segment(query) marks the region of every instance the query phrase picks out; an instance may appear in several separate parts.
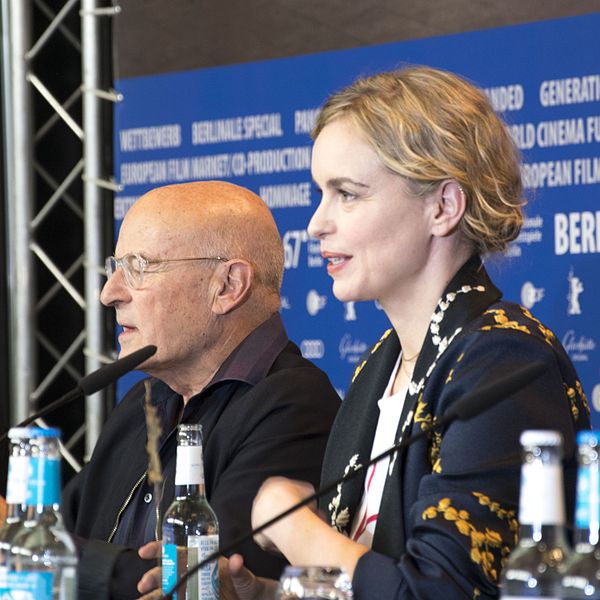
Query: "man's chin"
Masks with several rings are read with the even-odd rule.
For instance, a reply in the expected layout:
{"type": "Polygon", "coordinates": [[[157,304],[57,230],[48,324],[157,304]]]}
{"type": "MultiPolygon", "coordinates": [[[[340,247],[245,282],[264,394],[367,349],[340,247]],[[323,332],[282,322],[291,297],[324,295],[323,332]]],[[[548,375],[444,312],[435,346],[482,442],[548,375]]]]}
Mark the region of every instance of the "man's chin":
{"type": "Polygon", "coordinates": [[[120,359],[125,357],[142,348],[147,345],[137,342],[132,341],[120,342],[118,357],[120,359]]]}

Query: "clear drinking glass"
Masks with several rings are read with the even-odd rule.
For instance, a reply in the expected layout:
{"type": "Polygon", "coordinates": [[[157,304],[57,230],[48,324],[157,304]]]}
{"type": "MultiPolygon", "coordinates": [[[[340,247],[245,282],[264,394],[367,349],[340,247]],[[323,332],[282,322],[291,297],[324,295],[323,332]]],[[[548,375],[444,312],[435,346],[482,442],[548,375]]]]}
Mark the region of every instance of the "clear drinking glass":
{"type": "Polygon", "coordinates": [[[276,597],[279,600],[293,600],[297,599],[312,600],[351,600],[353,596],[350,578],[343,569],[336,567],[327,567],[313,566],[303,567],[287,566],[280,579],[276,597]]]}

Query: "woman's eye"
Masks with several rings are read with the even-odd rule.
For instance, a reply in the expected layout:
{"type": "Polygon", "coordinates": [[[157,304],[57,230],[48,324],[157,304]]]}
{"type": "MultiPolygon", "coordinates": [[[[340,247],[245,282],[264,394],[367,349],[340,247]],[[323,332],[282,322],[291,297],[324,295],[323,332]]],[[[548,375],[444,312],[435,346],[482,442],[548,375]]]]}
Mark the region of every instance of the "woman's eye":
{"type": "Polygon", "coordinates": [[[337,191],[342,199],[342,200],[347,201],[352,200],[356,198],[356,194],[353,193],[346,190],[341,189],[337,191]]]}

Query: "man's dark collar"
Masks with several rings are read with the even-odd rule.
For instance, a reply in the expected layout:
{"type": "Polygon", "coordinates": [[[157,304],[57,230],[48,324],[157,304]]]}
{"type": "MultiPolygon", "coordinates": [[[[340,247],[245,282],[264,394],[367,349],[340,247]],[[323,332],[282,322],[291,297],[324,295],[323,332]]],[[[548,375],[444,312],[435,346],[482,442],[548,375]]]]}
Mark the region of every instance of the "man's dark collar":
{"type": "Polygon", "coordinates": [[[223,363],[205,389],[226,380],[235,380],[245,382],[254,386],[266,376],[277,357],[288,343],[288,339],[280,315],[276,312],[253,331],[242,341],[223,363]]]}
{"type": "MultiPolygon", "coordinates": [[[[242,341],[222,364],[205,388],[193,396],[190,400],[204,395],[208,390],[225,381],[239,381],[251,385],[255,385],[264,378],[277,358],[289,341],[279,313],[275,313],[261,324],[242,341]]],[[[151,378],[153,393],[154,403],[158,405],[171,405],[173,399],[178,398],[181,402],[181,396],[174,391],[162,380],[155,378],[151,378]]],[[[144,394],[140,400],[144,403],[144,394]]]]}

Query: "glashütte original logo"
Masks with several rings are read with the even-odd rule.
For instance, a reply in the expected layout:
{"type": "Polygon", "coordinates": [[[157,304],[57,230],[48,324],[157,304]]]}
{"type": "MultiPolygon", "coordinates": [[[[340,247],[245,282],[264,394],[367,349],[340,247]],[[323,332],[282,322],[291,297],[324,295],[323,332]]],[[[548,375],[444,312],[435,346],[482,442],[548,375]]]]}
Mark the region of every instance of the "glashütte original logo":
{"type": "Polygon", "coordinates": [[[528,281],[523,284],[521,291],[521,302],[527,309],[531,309],[535,304],[543,299],[545,290],[544,288],[536,288],[532,282],[528,281]]]}
{"type": "Polygon", "coordinates": [[[351,364],[357,363],[362,354],[368,350],[369,346],[366,342],[352,338],[351,334],[346,334],[340,339],[339,348],[340,359],[346,361],[351,364]]]}
{"type": "Polygon", "coordinates": [[[306,305],[307,311],[309,315],[314,316],[321,310],[325,307],[328,298],[324,295],[320,295],[316,290],[312,289],[308,293],[306,299],[306,305]]]}
{"type": "Polygon", "coordinates": [[[300,347],[303,357],[309,359],[319,359],[324,357],[325,351],[325,346],[323,340],[317,339],[306,339],[301,341],[300,347]]]}
{"type": "Polygon", "coordinates": [[[574,330],[569,330],[563,335],[562,344],[573,362],[587,362],[589,358],[588,354],[596,349],[596,343],[594,339],[581,335],[577,335],[574,330]]]}

